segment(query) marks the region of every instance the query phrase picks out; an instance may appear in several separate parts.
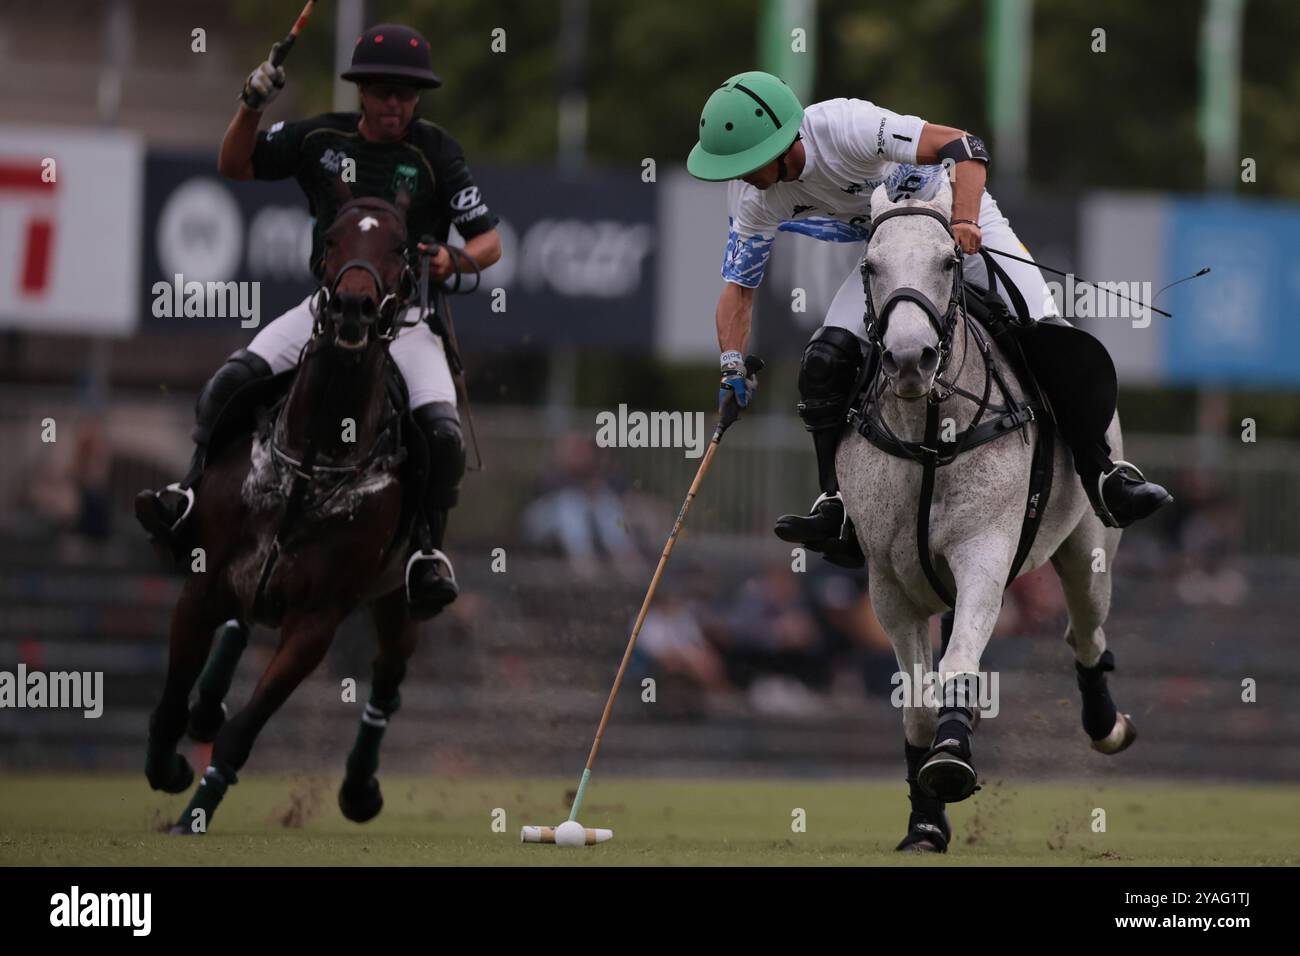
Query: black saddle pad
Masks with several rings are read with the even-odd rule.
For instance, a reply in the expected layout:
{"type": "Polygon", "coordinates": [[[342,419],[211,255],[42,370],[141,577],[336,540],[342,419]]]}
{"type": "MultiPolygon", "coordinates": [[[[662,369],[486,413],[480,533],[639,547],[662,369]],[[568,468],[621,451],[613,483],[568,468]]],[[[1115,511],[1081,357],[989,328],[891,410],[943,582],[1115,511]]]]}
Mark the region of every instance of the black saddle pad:
{"type": "Polygon", "coordinates": [[[1025,324],[1015,321],[1001,295],[966,281],[966,312],[989,331],[1007,356],[1027,393],[1032,395],[1035,379],[1050,404],[1053,415],[1068,435],[1090,435],[1103,433],[1114,415],[1117,403],[1117,377],[1113,361],[1104,345],[1092,335],[1062,319],[1047,318],[1025,324]]]}
{"type": "Polygon", "coordinates": [[[1070,325],[1044,320],[1020,331],[1017,335],[1029,365],[1052,406],[1054,414],[1067,436],[1088,436],[1104,434],[1115,413],[1117,405],[1117,376],[1112,358],[1102,343],[1088,332],[1070,325]]]}

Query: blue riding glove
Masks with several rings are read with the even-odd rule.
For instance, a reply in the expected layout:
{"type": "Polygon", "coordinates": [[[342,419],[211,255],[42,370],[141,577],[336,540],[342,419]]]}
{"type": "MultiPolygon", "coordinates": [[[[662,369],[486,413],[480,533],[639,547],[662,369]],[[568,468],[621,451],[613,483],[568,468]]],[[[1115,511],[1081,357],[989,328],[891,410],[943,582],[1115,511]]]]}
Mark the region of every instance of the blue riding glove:
{"type": "Polygon", "coordinates": [[[728,351],[721,356],[722,376],[719,392],[719,418],[721,427],[725,428],[736,421],[742,409],[746,409],[756,392],[757,384],[756,376],[763,366],[762,360],[750,355],[743,359],[738,351],[728,351]]]}

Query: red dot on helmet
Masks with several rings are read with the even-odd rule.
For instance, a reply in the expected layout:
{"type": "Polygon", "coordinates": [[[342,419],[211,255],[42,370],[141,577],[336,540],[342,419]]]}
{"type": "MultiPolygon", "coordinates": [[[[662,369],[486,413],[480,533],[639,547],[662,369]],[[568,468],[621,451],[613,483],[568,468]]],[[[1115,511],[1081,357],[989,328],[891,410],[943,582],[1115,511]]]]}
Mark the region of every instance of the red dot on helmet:
{"type": "Polygon", "coordinates": [[[374,39],[374,43],[382,43],[385,37],[381,34],[382,35],[376,35],[374,39]]]}

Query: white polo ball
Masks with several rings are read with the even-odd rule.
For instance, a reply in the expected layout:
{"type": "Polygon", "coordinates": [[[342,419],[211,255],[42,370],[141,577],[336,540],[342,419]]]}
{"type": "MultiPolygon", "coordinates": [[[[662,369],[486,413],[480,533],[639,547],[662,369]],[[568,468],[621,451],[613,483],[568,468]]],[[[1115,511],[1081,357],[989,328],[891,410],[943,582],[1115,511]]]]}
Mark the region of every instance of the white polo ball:
{"type": "Polygon", "coordinates": [[[586,832],[584,827],[576,821],[566,821],[558,826],[555,831],[555,842],[557,846],[566,847],[580,847],[586,845],[586,832]]]}

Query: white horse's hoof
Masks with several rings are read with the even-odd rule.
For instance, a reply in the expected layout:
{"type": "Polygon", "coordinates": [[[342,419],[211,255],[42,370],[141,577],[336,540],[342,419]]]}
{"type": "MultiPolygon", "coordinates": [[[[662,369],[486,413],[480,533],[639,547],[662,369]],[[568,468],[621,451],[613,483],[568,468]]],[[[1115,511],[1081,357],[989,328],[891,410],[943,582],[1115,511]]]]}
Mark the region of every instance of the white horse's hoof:
{"type": "Polygon", "coordinates": [[[1129,714],[1117,713],[1114,726],[1109,734],[1105,738],[1092,741],[1092,747],[1099,752],[1109,755],[1116,754],[1128,748],[1137,739],[1137,730],[1129,714]]]}

